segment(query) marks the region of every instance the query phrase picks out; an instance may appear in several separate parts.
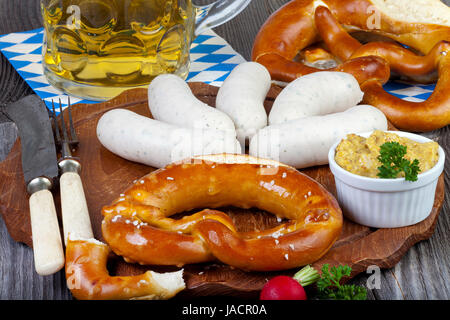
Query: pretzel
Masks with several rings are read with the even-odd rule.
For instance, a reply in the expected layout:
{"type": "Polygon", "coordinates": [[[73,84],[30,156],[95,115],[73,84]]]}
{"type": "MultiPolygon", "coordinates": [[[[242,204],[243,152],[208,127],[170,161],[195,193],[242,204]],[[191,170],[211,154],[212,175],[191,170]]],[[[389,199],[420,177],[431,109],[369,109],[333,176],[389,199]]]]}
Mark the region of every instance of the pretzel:
{"type": "Polygon", "coordinates": [[[450,78],[447,74],[450,69],[450,43],[445,41],[437,43],[426,56],[419,56],[397,44],[388,42],[374,42],[363,45],[349,35],[333,16],[329,9],[322,7],[318,7],[315,13],[315,19],[317,23],[317,28],[323,39],[332,52],[342,60],[358,58],[365,56],[375,55],[384,59],[394,71],[407,75],[425,75],[437,68],[439,77],[436,87],[432,95],[425,101],[420,103],[407,101],[391,95],[384,90],[382,86],[384,81],[379,79],[373,78],[360,83],[361,89],[364,93],[364,102],[375,106],[385,113],[386,117],[398,128],[413,131],[429,131],[443,127],[450,123],[450,78]]]}
{"type": "Polygon", "coordinates": [[[218,260],[239,269],[265,271],[289,269],[314,262],[326,253],[339,236],[343,222],[342,213],[335,198],[317,182],[294,169],[274,161],[261,160],[248,156],[228,155],[213,155],[172,164],[151,173],[139,180],[119,197],[112,205],[103,207],[102,212],[104,219],[102,225],[103,237],[115,253],[124,257],[127,262],[155,265],[181,265],[218,260]],[[239,232],[230,217],[221,211],[206,209],[177,220],[168,217],[174,214],[200,208],[216,208],[230,205],[242,208],[254,207],[273,213],[280,219],[289,220],[273,228],[259,231],[239,232]]]}
{"type": "Polygon", "coordinates": [[[306,65],[321,69],[327,69],[335,67],[338,63],[336,57],[323,48],[314,45],[302,50],[299,54],[299,60],[306,65]]]}
{"type": "Polygon", "coordinates": [[[332,53],[345,63],[331,70],[341,70],[354,59],[378,57],[385,61],[384,65],[380,61],[372,63],[372,66],[378,65],[378,70],[370,69],[371,75],[364,75],[368,70],[364,65],[346,70],[357,78],[364,93],[364,103],[374,105],[384,112],[390,121],[398,128],[410,131],[428,131],[440,128],[450,123],[449,82],[444,72],[450,62],[450,44],[446,40],[450,40],[450,27],[436,24],[402,22],[391,18],[384,14],[380,15],[380,29],[370,30],[366,24],[372,13],[370,9],[376,1],[364,0],[325,0],[321,1],[311,0],[294,0],[279,9],[263,25],[256,38],[253,48],[252,59],[266,66],[274,80],[289,82],[303,75],[321,70],[293,60],[300,51],[319,40],[323,40],[332,53]],[[402,100],[387,93],[382,86],[390,76],[390,69],[405,76],[416,78],[425,77],[437,69],[439,78],[435,91],[427,101],[419,103],[402,100]],[[397,44],[390,42],[376,42],[363,45],[347,33],[349,29],[370,31],[390,38],[407,45],[426,55],[418,55],[397,44]]]}
{"type": "Polygon", "coordinates": [[[67,284],[72,294],[76,299],[83,300],[87,299],[94,300],[129,299],[144,299],[146,300],[167,299],[171,298],[186,287],[182,276],[183,270],[162,274],[151,271],[148,271],[143,274],[134,276],[109,276],[106,266],[107,260],[110,250],[107,245],[93,239],[72,239],[69,237],[66,249],[66,274],[67,284]]]}

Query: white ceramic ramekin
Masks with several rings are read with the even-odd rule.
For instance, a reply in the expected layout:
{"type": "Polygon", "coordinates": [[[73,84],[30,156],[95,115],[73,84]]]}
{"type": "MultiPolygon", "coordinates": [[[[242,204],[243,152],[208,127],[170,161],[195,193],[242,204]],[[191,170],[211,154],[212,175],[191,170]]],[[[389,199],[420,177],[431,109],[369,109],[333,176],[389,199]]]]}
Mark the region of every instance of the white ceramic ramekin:
{"type": "MultiPolygon", "coordinates": [[[[415,224],[427,218],[431,212],[434,201],[436,188],[439,177],[444,170],[445,154],[443,149],[439,146],[439,159],[436,165],[431,169],[418,175],[418,180],[414,182],[407,181],[403,178],[391,179],[379,179],[360,176],[349,172],[338,165],[335,161],[335,149],[341,141],[337,141],[331,148],[328,155],[330,168],[335,178],[338,200],[346,217],[362,225],[378,228],[390,228],[401,227],[415,224]]],[[[421,143],[433,141],[422,136],[406,132],[396,131],[388,131],[421,143]]],[[[367,138],[372,132],[357,134],[367,138]]]]}

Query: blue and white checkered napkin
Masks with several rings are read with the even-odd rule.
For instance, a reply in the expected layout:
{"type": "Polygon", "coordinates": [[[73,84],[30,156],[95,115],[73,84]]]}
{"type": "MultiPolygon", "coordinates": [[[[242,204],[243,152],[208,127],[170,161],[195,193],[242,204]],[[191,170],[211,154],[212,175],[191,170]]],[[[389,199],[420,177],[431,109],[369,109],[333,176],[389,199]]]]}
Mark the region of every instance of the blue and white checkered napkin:
{"type": "MultiPolygon", "coordinates": [[[[22,77],[39,96],[48,104],[53,99],[57,101],[60,97],[64,107],[67,103],[67,96],[59,90],[51,86],[43,74],[41,54],[44,30],[39,29],[0,36],[0,50],[22,77]]],[[[215,86],[220,86],[235,66],[245,61],[243,57],[235,51],[226,41],[211,30],[207,30],[196,38],[191,47],[191,66],[187,81],[198,81],[208,83],[215,86]]],[[[434,90],[435,85],[414,85],[391,81],[385,85],[385,89],[390,93],[405,100],[419,102],[426,100],[434,90]]],[[[95,103],[94,101],[84,100],[74,97],[70,97],[71,103],[95,103]]]]}
{"type": "MultiPolygon", "coordinates": [[[[59,90],[51,86],[43,74],[42,61],[42,45],[44,33],[43,28],[39,29],[0,36],[0,50],[21,76],[36,93],[50,107],[51,101],[61,99],[64,108],[67,104],[68,96],[59,90]]],[[[191,46],[191,61],[190,72],[186,81],[204,82],[216,86],[221,86],[222,83],[235,66],[246,61],[243,57],[232,49],[232,48],[226,41],[211,30],[207,30],[196,38],[191,46]]],[[[70,97],[71,104],[82,103],[97,103],[97,102],[74,97],[70,97]]]]}

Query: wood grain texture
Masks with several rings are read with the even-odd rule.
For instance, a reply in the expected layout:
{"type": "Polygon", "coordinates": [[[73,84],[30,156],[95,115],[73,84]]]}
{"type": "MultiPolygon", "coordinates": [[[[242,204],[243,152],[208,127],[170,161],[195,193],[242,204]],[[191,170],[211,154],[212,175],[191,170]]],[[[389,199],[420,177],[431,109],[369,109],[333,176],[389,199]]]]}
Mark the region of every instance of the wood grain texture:
{"type": "MultiPolygon", "coordinates": [[[[420,242],[408,251],[395,267],[381,272],[381,288],[368,291],[370,299],[450,299],[450,254],[450,234],[450,200],[446,197],[441,214],[438,219],[435,232],[429,240],[420,242]]],[[[11,239],[2,220],[0,218],[0,278],[2,282],[0,286],[0,299],[71,299],[70,294],[64,284],[64,275],[60,273],[49,277],[40,277],[34,273],[32,250],[22,244],[16,242],[11,239]]],[[[217,33],[228,41],[236,51],[242,54],[244,58],[249,59],[253,40],[259,28],[268,16],[288,0],[255,0],[238,16],[228,23],[215,29],[217,33]]],[[[39,6],[39,0],[0,0],[0,34],[37,28],[41,26],[39,6]]],[[[18,99],[32,92],[4,57],[0,54],[0,112],[1,105],[18,99]]],[[[5,158],[17,137],[15,126],[8,122],[7,118],[0,113],[0,161],[5,158]]],[[[425,135],[437,140],[449,155],[450,149],[450,129],[447,127],[425,135]]],[[[445,168],[445,181],[446,191],[450,186],[450,165],[447,160],[445,168]]],[[[365,285],[369,275],[362,273],[351,282],[365,285]]],[[[195,0],[196,3],[212,2],[195,0]]],[[[450,4],[450,0],[444,0],[445,3],[450,4]]]]}

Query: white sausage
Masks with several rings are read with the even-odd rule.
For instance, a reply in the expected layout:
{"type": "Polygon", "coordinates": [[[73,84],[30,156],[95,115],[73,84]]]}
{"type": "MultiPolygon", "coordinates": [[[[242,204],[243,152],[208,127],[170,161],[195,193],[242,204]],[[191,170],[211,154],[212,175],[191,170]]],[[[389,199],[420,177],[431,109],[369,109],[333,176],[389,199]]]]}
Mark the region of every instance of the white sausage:
{"type": "Polygon", "coordinates": [[[154,167],[161,168],[172,162],[192,157],[196,155],[204,155],[220,153],[240,153],[241,148],[239,143],[234,136],[227,134],[223,131],[202,129],[181,128],[137,114],[125,109],[115,109],[105,113],[99,120],[97,127],[97,136],[102,145],[115,154],[128,160],[145,164],[154,167]]]}
{"type": "Polygon", "coordinates": [[[245,138],[250,138],[261,128],[267,126],[267,114],[263,104],[271,85],[271,78],[269,73],[265,67],[258,63],[254,62],[247,62],[237,65],[223,83],[217,94],[216,103],[216,108],[224,112],[231,117],[235,125],[239,142],[244,146],[245,138]]]}
{"type": "Polygon", "coordinates": [[[231,118],[224,113],[202,102],[195,97],[187,83],[178,76],[171,74],[162,74],[153,79],[148,88],[148,102],[150,110],[154,119],[183,127],[192,128],[207,129],[226,130],[235,133],[235,127],[231,118]]]}
{"type": "Polygon", "coordinates": [[[387,130],[387,120],[384,114],[378,109],[374,107],[366,105],[358,105],[343,112],[326,115],[298,119],[286,123],[269,126],[260,130],[252,139],[250,143],[249,154],[253,156],[275,160],[297,168],[302,168],[319,165],[323,165],[328,163],[328,151],[335,142],[343,138],[350,133],[359,133],[371,131],[376,129],[383,130],[387,130]]]}
{"type": "Polygon", "coordinates": [[[363,94],[356,79],[350,74],[342,72],[336,72],[324,71],[306,75],[296,79],[283,89],[275,100],[269,115],[269,125],[277,124],[301,118],[340,112],[344,111],[356,105],[362,100],[363,94]]]}

